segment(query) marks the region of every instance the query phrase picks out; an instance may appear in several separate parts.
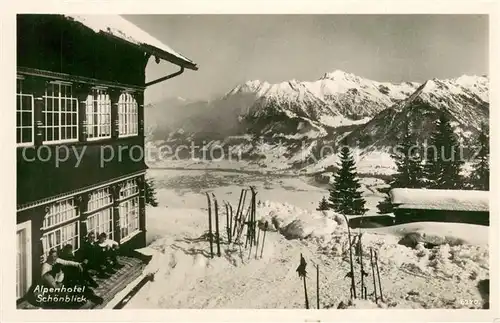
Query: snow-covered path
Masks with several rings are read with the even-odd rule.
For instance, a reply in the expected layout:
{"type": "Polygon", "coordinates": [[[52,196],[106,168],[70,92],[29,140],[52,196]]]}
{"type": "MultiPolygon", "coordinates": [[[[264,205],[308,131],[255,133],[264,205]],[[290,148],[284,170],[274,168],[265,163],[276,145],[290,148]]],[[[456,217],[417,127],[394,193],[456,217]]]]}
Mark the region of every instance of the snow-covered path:
{"type": "MultiPolygon", "coordinates": [[[[146,285],[128,303],[127,308],[260,308],[304,308],[303,284],[296,271],[302,253],[308,264],[308,274],[307,285],[311,307],[316,309],[316,276],[315,263],[320,265],[320,308],[335,307],[349,299],[350,279],[345,277],[349,270],[349,265],[342,251],[347,241],[344,227],[340,226],[314,228],[308,239],[287,240],[280,232],[267,232],[265,246],[262,259],[255,259],[255,247],[249,260],[249,249],[221,244],[222,257],[209,258],[209,242],[199,239],[208,229],[207,219],[205,189],[196,192],[165,188],[159,190],[160,206],[147,209],[148,221],[148,237],[152,242],[149,247],[156,252],[150,267],[156,269],[155,281],[146,285]]],[[[365,267],[370,271],[368,247],[374,247],[380,254],[382,288],[384,293],[385,307],[410,308],[442,308],[481,307],[482,300],[476,286],[479,279],[488,277],[488,247],[480,241],[473,241],[474,245],[451,246],[447,244],[431,249],[415,250],[398,244],[399,237],[409,232],[434,230],[433,240],[443,231],[443,226],[424,224],[390,231],[386,228],[367,230],[363,237],[365,252],[365,267]]],[[[280,216],[284,224],[297,220],[298,226],[306,233],[308,225],[318,225],[324,215],[317,212],[278,202],[264,201],[258,211],[257,218],[280,216]]],[[[236,186],[215,186],[209,190],[215,192],[220,202],[224,199],[236,204],[240,188],[236,186]]],[[[487,236],[487,227],[476,226],[458,230],[456,226],[446,226],[448,231],[459,232],[463,235],[487,236]]],[[[369,295],[373,292],[372,274],[365,281],[369,295]]],[[[282,197],[283,190],[273,193],[271,188],[266,194],[282,197]]],[[[307,195],[307,187],[300,187],[302,195],[307,195]]],[[[310,204],[306,197],[297,203],[310,204]]],[[[293,201],[297,191],[290,191],[293,201]]],[[[221,229],[225,224],[225,215],[221,221],[221,229]]]]}

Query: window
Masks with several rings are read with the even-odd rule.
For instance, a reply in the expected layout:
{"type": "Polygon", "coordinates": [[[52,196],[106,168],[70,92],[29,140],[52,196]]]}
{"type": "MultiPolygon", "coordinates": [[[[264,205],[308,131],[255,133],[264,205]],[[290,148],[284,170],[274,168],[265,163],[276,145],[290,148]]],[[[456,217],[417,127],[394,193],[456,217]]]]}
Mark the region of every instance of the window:
{"type": "Polygon", "coordinates": [[[119,198],[122,199],[132,196],[135,194],[139,193],[139,189],[137,183],[135,179],[130,179],[125,182],[123,186],[120,190],[120,194],[119,198]]]}
{"type": "Polygon", "coordinates": [[[88,216],[86,221],[88,233],[93,232],[97,235],[103,232],[108,234],[109,239],[113,239],[113,222],[112,197],[109,191],[109,188],[105,188],[92,193],[89,200],[88,205],[88,212],[95,212],[89,216],[88,216]],[[94,211],[100,210],[97,212],[94,211]]]}
{"type": "Polygon", "coordinates": [[[135,232],[139,231],[139,197],[137,196],[132,198],[131,198],[120,203],[119,209],[120,215],[120,220],[121,238],[122,240],[128,237],[133,235],[135,232]]]}
{"type": "Polygon", "coordinates": [[[52,204],[48,207],[48,211],[45,217],[43,224],[43,229],[47,229],[55,226],[69,221],[75,219],[79,216],[73,199],[69,199],[57,202],[52,204]]]}
{"type": "Polygon", "coordinates": [[[27,94],[23,92],[23,79],[19,78],[17,79],[16,122],[16,141],[18,145],[29,145],[33,144],[34,140],[34,115],[33,111],[34,103],[34,99],[33,95],[27,94]]]}
{"type": "Polygon", "coordinates": [[[79,247],[79,224],[78,217],[79,215],[73,199],[67,199],[52,204],[48,207],[48,211],[43,222],[43,230],[47,230],[42,237],[42,242],[45,255],[47,255],[50,250],[54,248],[58,250],[67,244],[71,244],[76,251],[79,247]],[[51,230],[46,229],[56,228],[51,230]]]}
{"type": "Polygon", "coordinates": [[[131,179],[126,181],[120,190],[119,197],[122,201],[119,206],[121,235],[122,240],[130,236],[139,231],[139,189],[137,183],[135,179],[131,179]]]}
{"type": "Polygon", "coordinates": [[[129,93],[122,93],[119,98],[118,105],[119,136],[129,136],[138,134],[138,106],[136,101],[134,97],[129,93]]]}
{"type": "Polygon", "coordinates": [[[93,214],[87,218],[87,233],[94,232],[97,236],[101,233],[106,233],[109,238],[113,240],[113,216],[112,207],[105,209],[93,214]]]}
{"type": "Polygon", "coordinates": [[[87,131],[88,139],[93,140],[91,139],[111,138],[111,100],[105,89],[93,88],[91,94],[87,97],[86,104],[86,111],[87,131]]]}
{"type": "Polygon", "coordinates": [[[74,222],[61,226],[56,229],[50,231],[43,234],[42,239],[43,249],[46,257],[51,249],[61,250],[63,246],[70,243],[75,251],[79,248],[79,221],[74,221],[74,222]]]}
{"type": "Polygon", "coordinates": [[[45,104],[43,112],[43,117],[44,123],[43,127],[45,131],[44,139],[44,143],[74,141],[78,139],[78,102],[72,95],[72,88],[71,84],[55,82],[48,84],[44,98],[45,98],[45,104]]]}

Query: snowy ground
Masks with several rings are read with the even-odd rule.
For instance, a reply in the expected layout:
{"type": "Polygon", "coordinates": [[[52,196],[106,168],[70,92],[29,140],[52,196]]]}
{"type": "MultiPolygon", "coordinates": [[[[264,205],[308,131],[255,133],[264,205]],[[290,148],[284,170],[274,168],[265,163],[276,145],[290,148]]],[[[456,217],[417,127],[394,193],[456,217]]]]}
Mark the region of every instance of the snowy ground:
{"type": "MultiPolygon", "coordinates": [[[[349,270],[346,251],[347,237],[343,220],[334,214],[315,211],[318,202],[326,193],[326,189],[311,185],[309,178],[276,177],[220,172],[150,170],[149,175],[155,179],[158,189],[159,207],[147,209],[148,240],[155,255],[147,270],[156,271],[155,281],[144,286],[128,304],[126,308],[304,308],[303,285],[296,272],[301,252],[307,261],[309,302],[316,307],[315,289],[316,285],[314,264],[318,264],[320,269],[320,308],[337,308],[340,302],[346,303],[349,298],[349,278],[345,277],[349,270]],[[225,243],[221,245],[221,258],[210,259],[208,242],[201,238],[208,228],[205,191],[216,193],[220,204],[226,199],[236,208],[241,187],[255,185],[258,192],[257,199],[261,201],[256,218],[273,224],[267,233],[262,257],[253,248],[249,258],[249,249],[225,243]]],[[[364,266],[369,269],[369,248],[373,247],[379,254],[384,304],[377,305],[370,302],[358,302],[350,307],[442,308],[481,308],[482,300],[477,288],[478,281],[488,277],[488,228],[468,225],[432,223],[419,223],[409,225],[363,230],[364,266]],[[398,244],[402,236],[415,232],[426,242],[435,243],[436,247],[427,250],[421,243],[414,249],[398,244]]],[[[368,295],[373,292],[372,276],[370,271],[366,281],[368,295]]],[[[372,207],[380,197],[367,189],[366,194],[372,198],[372,207]]],[[[225,227],[225,213],[222,213],[221,228],[225,227]]],[[[378,184],[374,181],[367,183],[366,188],[378,184]]],[[[359,265],[356,265],[355,275],[359,276],[359,265]]]]}

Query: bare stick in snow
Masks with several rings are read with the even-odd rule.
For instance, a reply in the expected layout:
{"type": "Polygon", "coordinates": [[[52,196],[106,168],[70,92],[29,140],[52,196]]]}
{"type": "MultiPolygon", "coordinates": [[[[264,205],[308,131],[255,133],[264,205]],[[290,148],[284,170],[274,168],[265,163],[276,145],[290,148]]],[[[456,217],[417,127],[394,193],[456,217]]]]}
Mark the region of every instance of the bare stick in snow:
{"type": "Polygon", "coordinates": [[[221,258],[220,241],[219,220],[218,211],[218,203],[216,198],[214,194],[211,195],[213,195],[214,203],[215,215],[216,233],[217,252],[217,256],[221,258]]]}
{"type": "Polygon", "coordinates": [[[209,237],[208,235],[210,246],[210,250],[211,258],[213,258],[214,257],[212,233],[212,225],[211,206],[211,201],[208,192],[206,193],[208,204],[208,212],[209,230],[209,237]]]}
{"type": "Polygon", "coordinates": [[[233,227],[233,210],[232,205],[228,203],[230,211],[230,215],[229,228],[229,243],[231,243],[233,234],[232,235],[233,227]]]}
{"type": "Polygon", "coordinates": [[[352,250],[352,243],[350,230],[349,223],[347,216],[343,213],[344,218],[345,218],[348,231],[349,249],[350,268],[351,272],[350,271],[351,283],[351,287],[353,291],[353,298],[356,299],[356,289],[354,273],[353,257],[352,250]]]}
{"type": "MultiPolygon", "coordinates": [[[[241,220],[241,225],[238,231],[238,233],[236,237],[237,240],[234,241],[238,241],[240,240],[243,233],[243,231],[246,224],[248,226],[248,224],[246,220],[250,212],[250,206],[249,206],[245,215],[241,220]]],[[[248,227],[246,228],[248,229],[248,227]]]]}
{"type": "Polygon", "coordinates": [[[375,252],[375,260],[376,268],[378,279],[379,286],[380,298],[383,303],[384,299],[383,301],[383,295],[382,291],[380,275],[378,261],[378,255],[376,251],[375,252]]]}
{"type": "Polygon", "coordinates": [[[255,187],[251,186],[250,189],[252,193],[252,234],[253,242],[256,243],[256,206],[257,208],[256,198],[257,192],[255,191],[255,187]]]}
{"type": "Polygon", "coordinates": [[[305,299],[305,303],[306,309],[309,309],[309,303],[307,291],[306,278],[307,273],[306,268],[307,264],[302,254],[300,256],[300,263],[297,269],[296,270],[298,273],[299,277],[303,278],[303,282],[305,299]]]}
{"type": "Polygon", "coordinates": [[[364,282],[364,277],[368,276],[368,274],[364,269],[363,258],[362,239],[362,234],[359,234],[358,238],[359,250],[359,258],[361,273],[361,289],[362,299],[364,294],[365,294],[364,291],[366,288],[364,282]]]}
{"type": "MultiPolygon", "coordinates": [[[[246,190],[242,189],[240,195],[240,196],[236,213],[235,220],[235,225],[238,220],[238,215],[239,217],[240,210],[242,206],[242,201],[243,195],[245,191],[246,190]]],[[[233,229],[232,235],[234,236],[236,234],[236,230],[237,226],[236,224],[233,229]]]]}
{"type": "Polygon", "coordinates": [[[317,309],[320,309],[320,301],[319,284],[319,264],[317,264],[316,267],[316,276],[317,282],[316,291],[317,305],[317,309]]]}
{"type": "Polygon", "coordinates": [[[226,211],[226,232],[228,241],[228,245],[230,243],[231,239],[231,227],[230,229],[231,222],[230,224],[229,208],[228,204],[225,200],[224,203],[226,211]]]}
{"type": "Polygon", "coordinates": [[[261,259],[263,255],[265,241],[266,235],[267,230],[268,230],[269,223],[267,220],[264,225],[264,229],[262,245],[260,257],[261,259]]]}
{"type": "Polygon", "coordinates": [[[257,238],[255,246],[255,259],[258,259],[258,249],[259,245],[260,233],[261,232],[260,227],[258,229],[257,238]]]}
{"type": "Polygon", "coordinates": [[[244,191],[243,198],[241,206],[240,213],[238,216],[239,225],[238,230],[243,231],[244,221],[243,216],[245,209],[245,203],[247,194],[247,190],[245,189],[244,188],[243,193],[244,191]]]}
{"type": "Polygon", "coordinates": [[[373,258],[373,248],[370,248],[370,261],[372,270],[372,274],[374,289],[375,302],[378,303],[377,290],[376,283],[375,268],[373,258]]]}

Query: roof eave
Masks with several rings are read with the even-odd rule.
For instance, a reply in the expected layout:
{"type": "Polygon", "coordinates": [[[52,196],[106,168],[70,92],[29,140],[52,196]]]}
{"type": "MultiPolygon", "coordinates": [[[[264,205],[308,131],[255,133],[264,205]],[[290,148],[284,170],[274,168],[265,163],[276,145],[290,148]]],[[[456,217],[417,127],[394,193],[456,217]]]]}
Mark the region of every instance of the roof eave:
{"type": "Polygon", "coordinates": [[[192,70],[198,70],[198,66],[194,63],[190,61],[186,61],[179,58],[167,52],[161,50],[153,46],[145,44],[140,45],[132,44],[139,47],[145,52],[151,55],[170,62],[170,63],[192,70]]]}
{"type": "Polygon", "coordinates": [[[128,44],[137,48],[141,50],[146,53],[159,58],[167,61],[178,66],[193,70],[198,70],[198,66],[194,63],[190,61],[184,60],[177,57],[154,46],[146,44],[137,44],[111,34],[101,30],[100,34],[113,39],[113,40],[128,44]]]}

